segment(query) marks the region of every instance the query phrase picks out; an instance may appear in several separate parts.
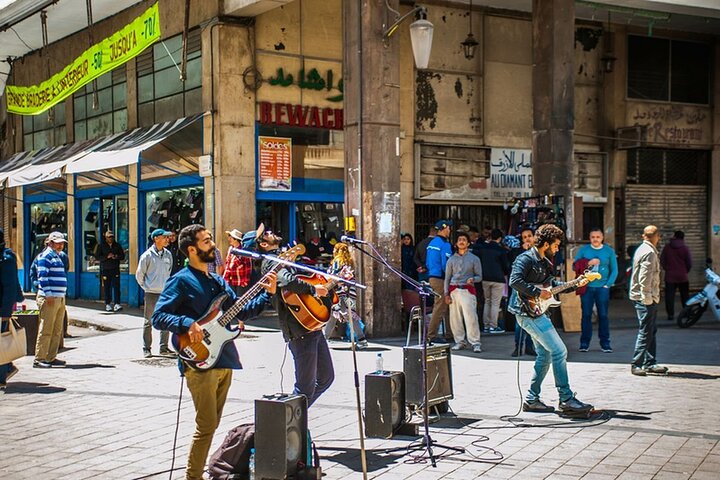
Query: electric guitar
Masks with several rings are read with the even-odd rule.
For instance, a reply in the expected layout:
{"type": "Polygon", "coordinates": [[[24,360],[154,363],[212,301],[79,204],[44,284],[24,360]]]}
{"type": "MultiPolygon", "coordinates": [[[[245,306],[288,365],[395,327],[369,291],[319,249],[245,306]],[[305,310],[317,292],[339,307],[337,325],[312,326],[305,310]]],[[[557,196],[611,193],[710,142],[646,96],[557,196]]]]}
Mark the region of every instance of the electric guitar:
{"type": "MultiPolygon", "coordinates": [[[[322,329],[330,319],[332,306],[338,303],[339,299],[336,293],[332,292],[331,294],[324,297],[319,297],[308,294],[299,294],[283,290],[282,295],[283,299],[294,317],[304,328],[311,332],[322,329]]],[[[326,278],[318,274],[313,274],[309,275],[297,275],[296,278],[312,285],[323,285],[329,291],[333,290],[340,281],[336,280],[327,281],[326,278]]],[[[342,267],[344,268],[336,275],[342,277],[348,267],[342,267]]]]}
{"type": "Polygon", "coordinates": [[[544,299],[538,296],[534,297],[527,297],[521,294],[519,296],[529,312],[536,316],[540,316],[550,308],[559,306],[562,303],[554,297],[557,294],[571,289],[580,284],[583,280],[592,281],[602,278],[602,274],[595,272],[586,272],[586,273],[569,282],[563,284],[553,288],[548,288],[543,285],[533,285],[539,288],[550,292],[554,296],[544,299]]]}
{"type": "MultiPolygon", "coordinates": [[[[225,345],[239,336],[243,329],[239,327],[233,328],[227,328],[239,313],[264,289],[259,283],[266,281],[269,275],[282,269],[284,265],[276,262],[271,269],[227,310],[223,311],[222,306],[228,297],[226,292],[221,293],[214,298],[204,314],[196,321],[203,331],[203,339],[198,342],[193,342],[188,333],[173,334],[171,342],[173,348],[181,359],[188,363],[191,368],[198,370],[206,370],[212,368],[217,362],[225,345]]],[[[305,253],[305,246],[297,245],[280,254],[279,258],[290,261],[305,253]]]]}

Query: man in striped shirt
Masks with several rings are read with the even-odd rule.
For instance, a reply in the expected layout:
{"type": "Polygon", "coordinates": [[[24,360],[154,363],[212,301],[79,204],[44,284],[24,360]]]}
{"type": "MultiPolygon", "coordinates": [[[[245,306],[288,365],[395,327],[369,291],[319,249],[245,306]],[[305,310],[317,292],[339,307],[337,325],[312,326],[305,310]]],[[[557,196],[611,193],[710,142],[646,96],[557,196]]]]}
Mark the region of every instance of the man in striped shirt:
{"type": "Polygon", "coordinates": [[[64,367],[66,362],[57,358],[58,351],[63,333],[63,322],[65,310],[65,297],[67,290],[67,277],[63,262],[59,254],[64,248],[66,241],[62,232],[51,232],[48,237],[46,249],[37,257],[37,277],[38,285],[37,302],[40,313],[40,324],[33,367],[38,368],[64,367]]]}

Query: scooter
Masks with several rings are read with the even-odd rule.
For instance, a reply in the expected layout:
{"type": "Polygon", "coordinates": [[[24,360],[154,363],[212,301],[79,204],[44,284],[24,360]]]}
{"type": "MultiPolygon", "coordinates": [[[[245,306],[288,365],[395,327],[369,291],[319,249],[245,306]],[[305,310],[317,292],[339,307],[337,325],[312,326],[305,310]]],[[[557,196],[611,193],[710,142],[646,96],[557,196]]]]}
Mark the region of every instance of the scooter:
{"type": "Polygon", "coordinates": [[[695,324],[700,318],[709,306],[714,315],[716,320],[720,322],[720,276],[711,269],[712,260],[709,257],[706,262],[707,266],[705,273],[707,283],[704,289],[689,299],[677,318],[677,323],[680,328],[688,328],[695,324]]]}

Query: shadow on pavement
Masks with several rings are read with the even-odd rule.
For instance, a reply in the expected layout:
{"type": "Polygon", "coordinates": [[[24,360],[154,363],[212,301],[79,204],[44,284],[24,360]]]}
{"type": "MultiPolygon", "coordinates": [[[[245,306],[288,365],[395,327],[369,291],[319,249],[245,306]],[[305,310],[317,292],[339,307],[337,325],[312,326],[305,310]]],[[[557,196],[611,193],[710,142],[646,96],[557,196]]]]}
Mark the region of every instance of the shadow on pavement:
{"type": "Polygon", "coordinates": [[[67,369],[78,370],[96,368],[117,368],[113,365],[106,365],[95,363],[90,363],[86,364],[69,364],[64,367],[67,369]]]}
{"type": "Polygon", "coordinates": [[[45,383],[23,382],[14,382],[9,384],[8,384],[5,390],[5,394],[48,394],[61,393],[67,390],[63,387],[55,387],[45,383]]]}
{"type": "MultiPolygon", "coordinates": [[[[362,472],[362,469],[359,448],[336,447],[330,446],[317,446],[318,450],[338,452],[327,455],[321,455],[321,459],[340,464],[356,472],[362,472]]],[[[387,467],[395,463],[404,456],[400,454],[384,454],[385,449],[371,450],[365,449],[368,472],[373,472],[387,467]]]]}
{"type": "Polygon", "coordinates": [[[618,410],[610,410],[606,409],[605,412],[612,418],[627,420],[642,421],[646,421],[651,420],[651,414],[662,413],[664,411],[639,412],[618,410]]]}
{"type": "Polygon", "coordinates": [[[682,379],[708,380],[715,380],[720,378],[720,375],[704,374],[705,373],[682,371],[671,371],[667,373],[667,377],[672,377],[682,379]]]}
{"type": "MultiPolygon", "coordinates": [[[[337,342],[331,342],[329,345],[330,349],[336,351],[346,351],[351,352],[351,347],[349,343],[337,342]]],[[[378,352],[389,351],[390,348],[378,346],[374,346],[361,349],[356,348],[357,353],[368,352],[378,352]]]]}

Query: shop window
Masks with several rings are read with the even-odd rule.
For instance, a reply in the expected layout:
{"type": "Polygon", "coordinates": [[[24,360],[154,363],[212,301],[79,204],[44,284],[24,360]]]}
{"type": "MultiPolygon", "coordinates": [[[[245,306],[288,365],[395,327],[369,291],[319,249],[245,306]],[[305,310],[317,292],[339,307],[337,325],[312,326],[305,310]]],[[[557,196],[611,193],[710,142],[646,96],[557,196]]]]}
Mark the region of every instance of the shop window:
{"type": "Polygon", "coordinates": [[[157,43],[137,57],[138,99],[138,116],[140,126],[148,126],[202,112],[202,78],[201,33],[200,28],[189,31],[186,68],[187,76],[185,81],[181,82],[179,69],[182,59],[182,35],[175,36],[157,43]]]}
{"type": "Polygon", "coordinates": [[[628,39],[628,60],[627,93],[628,98],[702,104],[709,104],[710,78],[712,48],[709,44],[630,35],[628,39]]]}
{"type": "Polygon", "coordinates": [[[308,128],[282,127],[261,125],[259,129],[259,136],[290,138],[292,142],[291,170],[293,178],[307,178],[329,180],[344,180],[344,136],[342,131],[308,128]]]}
{"type": "Polygon", "coordinates": [[[82,261],[82,272],[88,272],[99,273],[99,263],[95,255],[99,241],[104,241],[104,233],[109,230],[115,232],[115,240],[121,245],[125,252],[125,257],[120,266],[121,272],[127,273],[129,262],[129,212],[127,195],[119,195],[112,197],[99,197],[83,199],[81,203],[81,218],[77,220],[82,221],[81,249],[82,261]]]}
{"type": "MultiPolygon", "coordinates": [[[[147,210],[146,231],[148,236],[154,229],[159,228],[167,230],[177,231],[188,225],[204,223],[204,192],[202,187],[193,187],[154,191],[146,193],[146,200],[147,210]]],[[[146,242],[149,246],[149,237],[146,242]]]]}
{"type": "Polygon", "coordinates": [[[94,99],[92,82],[88,84],[73,95],[74,109],[74,127],[75,141],[80,141],[98,138],[127,130],[127,81],[125,64],[97,78],[96,103],[94,99]]]}
{"type": "Polygon", "coordinates": [[[705,151],[691,150],[636,149],[628,150],[627,167],[627,184],[685,185],[707,185],[709,170],[709,152],[705,151]]]}
{"type": "Polygon", "coordinates": [[[54,231],[58,231],[67,234],[66,201],[60,202],[49,202],[30,204],[30,258],[33,259],[45,248],[45,242],[49,234],[54,231]]]}
{"type": "Polygon", "coordinates": [[[24,150],[38,150],[42,148],[56,146],[65,144],[67,140],[66,135],[65,103],[61,102],[49,111],[38,115],[29,115],[23,116],[23,136],[24,150]]]}

